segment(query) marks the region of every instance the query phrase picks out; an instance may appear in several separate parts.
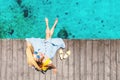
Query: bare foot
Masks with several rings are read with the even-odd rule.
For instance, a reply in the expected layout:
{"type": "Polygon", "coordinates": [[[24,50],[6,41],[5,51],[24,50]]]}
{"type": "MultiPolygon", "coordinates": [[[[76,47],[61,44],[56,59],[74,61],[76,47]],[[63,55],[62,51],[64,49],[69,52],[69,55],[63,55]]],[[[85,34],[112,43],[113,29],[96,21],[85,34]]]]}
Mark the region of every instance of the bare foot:
{"type": "Polygon", "coordinates": [[[45,17],[45,21],[48,22],[48,18],[45,17]]]}
{"type": "Polygon", "coordinates": [[[56,25],[58,22],[58,18],[56,18],[55,23],[56,25]]]}
{"type": "Polygon", "coordinates": [[[58,19],[57,17],[52,28],[54,28],[52,29],[56,28],[56,24],[58,23],[58,19]]]}

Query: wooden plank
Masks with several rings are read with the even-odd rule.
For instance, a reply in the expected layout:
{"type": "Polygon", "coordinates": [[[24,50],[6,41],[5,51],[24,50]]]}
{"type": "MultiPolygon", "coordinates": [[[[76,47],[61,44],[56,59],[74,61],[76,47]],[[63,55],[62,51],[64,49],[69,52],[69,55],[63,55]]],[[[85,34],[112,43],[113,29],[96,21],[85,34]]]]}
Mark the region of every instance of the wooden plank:
{"type": "Polygon", "coordinates": [[[79,80],[81,80],[81,49],[82,45],[81,47],[81,41],[79,39],[79,80]]]}
{"type": "Polygon", "coordinates": [[[69,48],[71,52],[71,55],[69,57],[69,80],[74,80],[74,67],[73,69],[74,65],[74,56],[73,47],[72,47],[74,43],[74,42],[75,41],[71,40],[67,43],[69,44],[69,48]]]}
{"type": "Polygon", "coordinates": [[[116,55],[117,51],[116,53],[117,49],[116,44],[117,46],[116,41],[112,40],[114,41],[111,41],[111,80],[116,80],[116,61],[117,57],[116,55]]]}
{"type": "Polygon", "coordinates": [[[18,59],[18,80],[22,80],[23,78],[23,67],[24,69],[23,64],[23,52],[24,54],[23,49],[24,51],[23,47],[24,49],[23,41],[22,40],[18,40],[18,47],[17,51],[18,59]]]}
{"type": "MultiPolygon", "coordinates": [[[[55,66],[56,66],[56,67],[58,71],[57,64],[57,58],[58,50],[57,53],[55,56],[52,61],[55,66]]],[[[56,80],[57,76],[56,78],[56,74],[53,74],[53,71],[51,70],[51,80],[56,80]]],[[[58,72],[57,73],[58,75],[58,72]]]]}
{"type": "Polygon", "coordinates": [[[120,40],[117,40],[117,71],[116,69],[117,73],[117,79],[115,80],[120,80],[120,40]]]}
{"type": "Polygon", "coordinates": [[[37,76],[36,72],[37,74],[37,72],[34,68],[30,67],[28,67],[28,72],[29,72],[28,76],[29,80],[34,80],[35,79],[36,80],[37,76]]]}
{"type": "Polygon", "coordinates": [[[24,50],[23,48],[24,54],[23,55],[23,59],[24,71],[23,80],[29,80],[29,74],[27,61],[26,50],[26,42],[25,40],[23,44],[24,50]]]}
{"type": "Polygon", "coordinates": [[[45,74],[40,73],[40,80],[46,80],[46,78],[45,74]]]}
{"type": "Polygon", "coordinates": [[[90,41],[88,40],[86,44],[86,51],[87,61],[86,65],[87,63],[87,80],[92,80],[92,41],[90,41]]]}
{"type": "MultiPolygon", "coordinates": [[[[69,72],[68,68],[69,66],[68,67],[69,63],[69,58],[68,58],[64,60],[63,61],[63,80],[68,80],[68,76],[69,72]]],[[[64,40],[66,46],[64,50],[66,52],[68,49],[68,40],[64,40]]]]}
{"type": "Polygon", "coordinates": [[[18,70],[18,61],[17,48],[18,44],[17,46],[17,40],[14,40],[13,43],[13,73],[12,77],[13,75],[13,80],[18,80],[18,72],[17,74],[18,70]]]}
{"type": "MultiPolygon", "coordinates": [[[[0,65],[2,65],[2,39],[0,39],[0,56],[1,54],[0,59],[0,65]]],[[[1,80],[1,67],[3,66],[0,66],[0,80],[1,80]]]]}
{"type": "Polygon", "coordinates": [[[81,55],[80,60],[81,58],[81,67],[80,65],[81,71],[80,69],[81,73],[81,80],[86,80],[87,79],[86,76],[86,41],[85,40],[81,40],[80,42],[81,48],[81,52],[80,50],[81,55]]]}
{"type": "Polygon", "coordinates": [[[105,43],[105,80],[110,80],[110,40],[106,40],[105,43]]]}
{"type": "Polygon", "coordinates": [[[7,69],[6,71],[7,65],[7,56],[5,55],[7,55],[6,51],[8,50],[6,48],[7,46],[6,42],[7,44],[7,40],[2,40],[2,60],[1,73],[1,80],[7,80],[7,75],[6,77],[7,69]]]}
{"type": "Polygon", "coordinates": [[[104,50],[105,52],[104,47],[104,41],[100,40],[98,44],[98,54],[99,58],[98,56],[99,63],[98,61],[99,69],[99,80],[104,80],[104,58],[105,60],[104,53],[105,53],[104,50]]]}
{"type": "Polygon", "coordinates": [[[48,70],[45,75],[45,79],[48,80],[52,79],[51,78],[51,74],[50,70],[48,70]]]}
{"type": "Polygon", "coordinates": [[[80,80],[80,41],[78,40],[74,40],[74,44],[76,45],[73,46],[74,50],[74,62],[75,66],[74,69],[75,69],[74,72],[75,70],[74,75],[75,75],[74,80],[80,80]]]}
{"type": "Polygon", "coordinates": [[[56,79],[58,80],[62,80],[63,78],[62,74],[63,75],[62,73],[63,69],[63,64],[62,59],[61,61],[58,53],[56,59],[57,57],[56,61],[57,59],[57,66],[56,64],[57,70],[56,78],[57,77],[56,79]]]}
{"type": "Polygon", "coordinates": [[[31,70],[32,74],[31,75],[30,74],[31,78],[30,80],[40,80],[40,71],[37,71],[33,69],[31,69],[32,71],[31,70]]]}
{"type": "Polygon", "coordinates": [[[92,62],[93,66],[92,64],[93,68],[93,73],[92,80],[98,80],[98,41],[96,40],[94,41],[93,42],[93,49],[92,47],[93,53],[93,57],[92,62]]]}
{"type": "Polygon", "coordinates": [[[7,80],[12,80],[12,55],[13,57],[12,51],[13,47],[12,49],[12,40],[7,40],[6,44],[7,44],[6,48],[7,52],[6,50],[7,55],[6,53],[7,59],[7,67],[6,70],[7,68],[7,73],[6,74],[7,76],[7,80]]]}

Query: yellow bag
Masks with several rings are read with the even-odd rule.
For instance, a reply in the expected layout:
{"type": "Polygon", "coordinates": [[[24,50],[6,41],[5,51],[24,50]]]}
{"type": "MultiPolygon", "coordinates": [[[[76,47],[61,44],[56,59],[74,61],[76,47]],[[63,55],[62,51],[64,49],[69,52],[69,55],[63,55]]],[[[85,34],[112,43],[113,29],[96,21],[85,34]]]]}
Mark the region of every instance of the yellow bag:
{"type": "Polygon", "coordinates": [[[45,71],[49,68],[47,67],[46,66],[52,61],[49,59],[48,59],[42,64],[42,68],[40,68],[44,71],[45,71]]]}

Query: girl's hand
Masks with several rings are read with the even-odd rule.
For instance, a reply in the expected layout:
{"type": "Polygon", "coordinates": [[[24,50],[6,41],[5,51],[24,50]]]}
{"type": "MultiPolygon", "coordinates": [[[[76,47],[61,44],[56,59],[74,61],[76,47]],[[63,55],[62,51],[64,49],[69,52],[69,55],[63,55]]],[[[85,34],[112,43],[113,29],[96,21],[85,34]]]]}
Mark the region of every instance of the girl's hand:
{"type": "Polygon", "coordinates": [[[45,17],[45,21],[48,22],[48,18],[45,17]]]}
{"type": "Polygon", "coordinates": [[[55,23],[57,24],[58,23],[58,19],[57,17],[55,23]]]}

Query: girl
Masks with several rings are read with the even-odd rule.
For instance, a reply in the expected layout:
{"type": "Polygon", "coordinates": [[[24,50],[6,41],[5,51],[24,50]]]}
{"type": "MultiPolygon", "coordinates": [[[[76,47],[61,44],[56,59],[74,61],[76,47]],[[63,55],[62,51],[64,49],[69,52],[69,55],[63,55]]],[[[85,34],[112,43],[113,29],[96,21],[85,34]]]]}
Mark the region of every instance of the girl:
{"type": "Polygon", "coordinates": [[[54,24],[52,28],[50,29],[49,30],[48,20],[49,19],[45,18],[46,26],[46,39],[36,38],[26,38],[27,44],[26,52],[27,56],[27,63],[30,64],[28,65],[33,67],[37,70],[43,72],[41,73],[45,73],[47,70],[52,69],[53,69],[53,72],[56,73],[56,71],[57,71],[55,66],[53,65],[52,60],[55,55],[56,52],[59,48],[60,57],[61,59],[65,59],[66,58],[70,55],[70,51],[67,51],[65,55],[63,55],[63,48],[65,48],[65,44],[63,40],[60,38],[51,38],[54,32],[54,30],[56,26],[57,22],[58,24],[58,19],[56,19],[54,24]]]}

